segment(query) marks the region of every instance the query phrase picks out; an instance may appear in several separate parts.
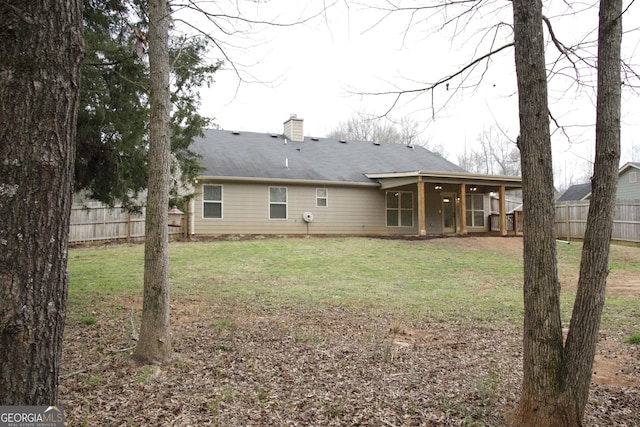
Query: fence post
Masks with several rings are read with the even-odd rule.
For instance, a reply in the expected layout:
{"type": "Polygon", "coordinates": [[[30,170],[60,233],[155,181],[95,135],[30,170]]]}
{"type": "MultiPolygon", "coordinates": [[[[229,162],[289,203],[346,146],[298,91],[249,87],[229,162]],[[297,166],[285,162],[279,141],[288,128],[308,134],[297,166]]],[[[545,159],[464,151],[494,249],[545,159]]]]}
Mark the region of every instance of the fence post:
{"type": "Polygon", "coordinates": [[[126,225],[126,239],[128,242],[131,238],[131,214],[129,210],[127,208],[126,225]]]}
{"type": "Polygon", "coordinates": [[[565,205],[566,207],[566,217],[567,235],[566,240],[569,241],[571,241],[571,235],[570,228],[571,224],[570,217],[570,202],[569,202],[565,205]]]}
{"type": "Polygon", "coordinates": [[[186,202],[183,206],[185,210],[185,214],[183,215],[182,222],[183,230],[182,228],[184,238],[187,238],[189,233],[188,227],[189,227],[190,206],[190,202],[186,202]]]}

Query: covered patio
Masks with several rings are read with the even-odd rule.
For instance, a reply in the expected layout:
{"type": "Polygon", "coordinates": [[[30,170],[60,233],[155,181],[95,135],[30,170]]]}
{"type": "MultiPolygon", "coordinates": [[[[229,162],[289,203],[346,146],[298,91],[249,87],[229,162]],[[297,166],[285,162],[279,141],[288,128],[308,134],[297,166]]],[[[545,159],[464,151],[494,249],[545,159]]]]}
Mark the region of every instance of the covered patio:
{"type": "Polygon", "coordinates": [[[466,197],[483,195],[488,198],[491,193],[496,194],[498,198],[499,214],[499,235],[507,236],[507,227],[506,192],[512,190],[518,190],[522,188],[521,177],[498,175],[489,175],[466,173],[436,172],[420,170],[411,172],[376,173],[365,174],[368,178],[376,180],[380,183],[380,189],[384,191],[406,188],[417,188],[417,207],[418,235],[423,236],[430,234],[450,234],[465,235],[470,232],[491,230],[490,224],[485,224],[485,219],[480,220],[480,215],[485,215],[484,211],[467,205],[467,200],[474,201],[474,197],[466,197]],[[482,222],[482,228],[475,224],[482,222]]]}

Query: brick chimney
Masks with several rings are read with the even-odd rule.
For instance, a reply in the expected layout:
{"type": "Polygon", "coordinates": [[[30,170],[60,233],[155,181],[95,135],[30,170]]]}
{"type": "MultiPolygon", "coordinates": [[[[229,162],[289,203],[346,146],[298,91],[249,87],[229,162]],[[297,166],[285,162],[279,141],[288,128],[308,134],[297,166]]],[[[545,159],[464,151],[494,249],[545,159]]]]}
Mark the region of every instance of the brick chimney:
{"type": "Polygon", "coordinates": [[[291,141],[296,142],[303,142],[304,138],[303,119],[297,118],[297,114],[291,114],[289,119],[284,122],[284,136],[291,141]]]}

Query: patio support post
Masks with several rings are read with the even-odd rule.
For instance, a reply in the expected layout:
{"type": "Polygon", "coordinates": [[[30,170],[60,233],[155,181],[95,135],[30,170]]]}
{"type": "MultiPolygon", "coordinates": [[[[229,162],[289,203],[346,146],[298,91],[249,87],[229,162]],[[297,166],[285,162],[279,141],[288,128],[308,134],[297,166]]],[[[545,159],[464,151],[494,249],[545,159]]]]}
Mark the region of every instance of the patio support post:
{"type": "Polygon", "coordinates": [[[425,184],[423,180],[422,176],[419,176],[417,186],[418,184],[418,217],[419,235],[424,236],[427,234],[426,229],[426,211],[425,202],[426,204],[425,195],[425,184]]]}
{"type": "Polygon", "coordinates": [[[499,190],[499,210],[500,232],[501,236],[507,236],[506,217],[506,192],[505,185],[500,185],[499,190]]]}
{"type": "Polygon", "coordinates": [[[459,206],[460,211],[459,215],[460,221],[460,235],[467,235],[468,231],[467,232],[466,213],[466,186],[463,182],[459,186],[459,197],[460,201],[459,206]]]}

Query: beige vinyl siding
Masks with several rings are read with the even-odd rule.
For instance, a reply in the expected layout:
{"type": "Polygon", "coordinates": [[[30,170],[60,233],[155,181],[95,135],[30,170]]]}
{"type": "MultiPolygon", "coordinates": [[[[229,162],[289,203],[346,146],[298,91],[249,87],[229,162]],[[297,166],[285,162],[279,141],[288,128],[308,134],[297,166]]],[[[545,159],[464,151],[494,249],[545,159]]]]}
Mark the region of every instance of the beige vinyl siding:
{"type": "MultiPolygon", "coordinates": [[[[414,227],[386,227],[384,192],[375,188],[357,187],[270,184],[266,183],[256,183],[217,182],[211,181],[203,184],[223,184],[223,219],[205,219],[202,214],[202,199],[200,195],[194,203],[193,222],[194,226],[193,233],[200,235],[243,234],[308,234],[379,234],[383,235],[402,234],[417,234],[417,217],[414,217],[414,227]],[[270,186],[287,187],[287,220],[269,220],[269,190],[270,186]],[[328,207],[316,207],[316,190],[319,186],[328,188],[328,207]],[[301,218],[305,212],[311,212],[314,220],[308,224],[301,218]]],[[[414,194],[414,205],[418,195],[414,194]]],[[[197,190],[202,194],[202,187],[197,190]]]]}
{"type": "Polygon", "coordinates": [[[304,135],[303,120],[295,117],[292,117],[284,123],[284,135],[292,141],[299,142],[304,141],[304,135]]]}
{"type": "MultiPolygon", "coordinates": [[[[305,185],[301,184],[287,185],[280,183],[268,183],[206,181],[201,183],[198,189],[199,195],[192,204],[191,232],[198,235],[267,234],[325,234],[348,235],[418,235],[418,193],[416,184],[397,187],[393,191],[412,192],[414,208],[412,227],[387,227],[385,196],[387,190],[360,186],[305,185]],[[223,186],[222,219],[203,218],[202,184],[218,184],[223,186]],[[269,187],[287,187],[287,219],[269,219],[269,187]],[[317,188],[327,188],[327,207],[317,206],[317,188]],[[304,212],[312,212],[314,221],[307,223],[302,219],[304,212]]],[[[446,185],[442,190],[434,190],[433,186],[427,185],[425,189],[425,202],[426,230],[428,235],[442,235],[442,210],[441,192],[457,193],[458,185],[446,185]]],[[[488,231],[489,224],[488,217],[491,209],[489,196],[487,193],[484,197],[485,227],[467,227],[468,233],[488,231]]],[[[456,219],[456,232],[460,229],[461,214],[457,200],[456,219]]]]}

